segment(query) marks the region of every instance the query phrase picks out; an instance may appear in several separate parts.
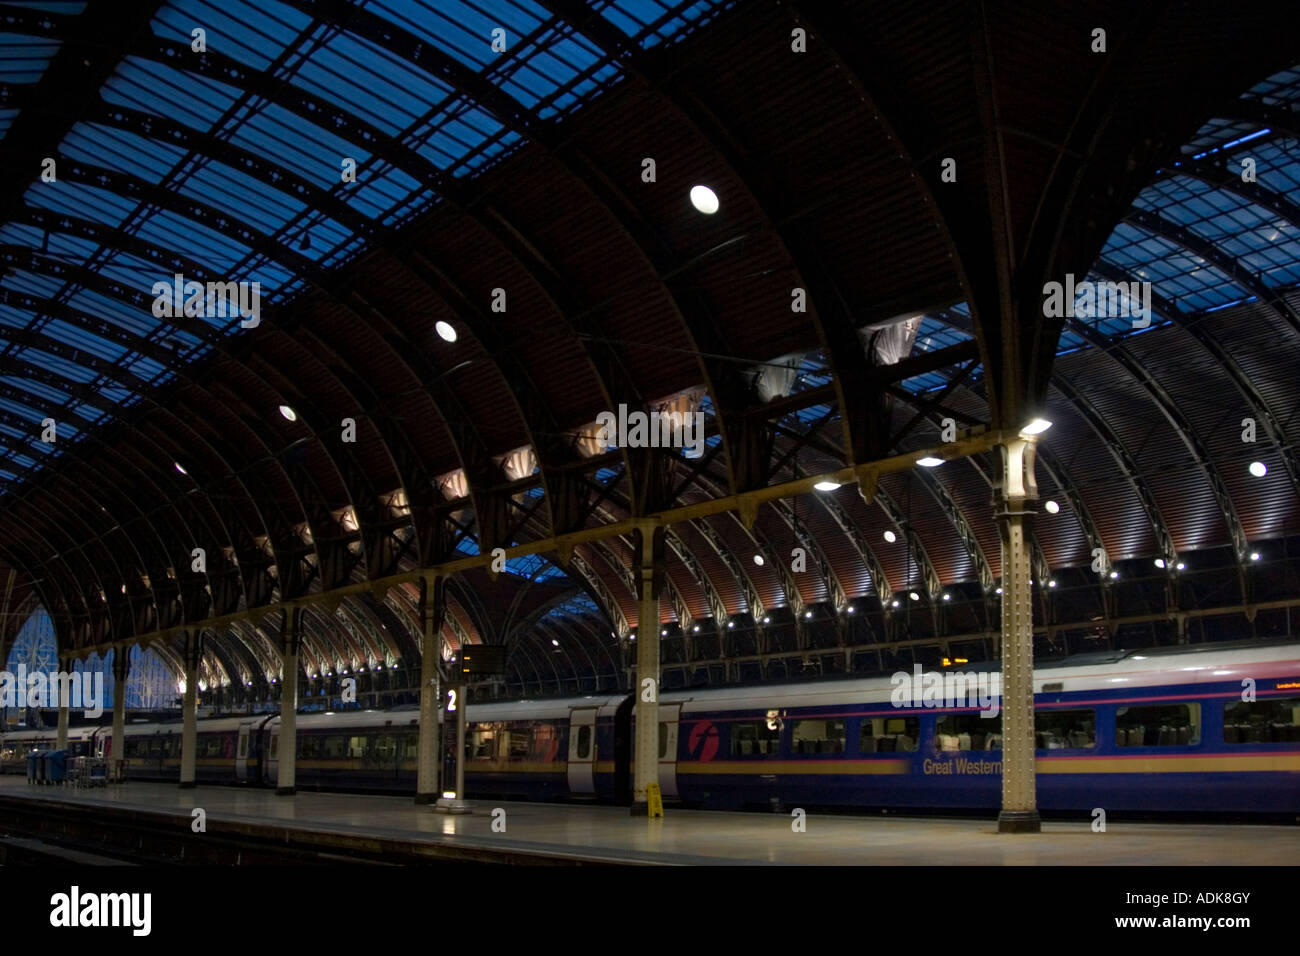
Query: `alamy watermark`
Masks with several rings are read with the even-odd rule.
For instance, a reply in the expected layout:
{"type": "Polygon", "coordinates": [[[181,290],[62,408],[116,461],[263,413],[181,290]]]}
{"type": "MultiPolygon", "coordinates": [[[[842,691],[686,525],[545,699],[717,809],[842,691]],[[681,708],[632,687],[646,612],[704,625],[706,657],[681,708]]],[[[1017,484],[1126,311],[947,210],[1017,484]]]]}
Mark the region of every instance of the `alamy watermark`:
{"type": "Polygon", "coordinates": [[[79,673],[27,671],[25,664],[19,664],[16,672],[0,671],[0,706],[8,708],[51,708],[61,706],[65,700],[69,708],[84,710],[84,717],[95,719],[104,713],[104,674],[100,671],[84,671],[79,673]]]}
{"type": "Polygon", "coordinates": [[[1131,318],[1133,329],[1143,329],[1151,325],[1151,282],[1096,282],[1086,281],[1076,284],[1073,274],[1066,274],[1064,284],[1053,281],[1043,285],[1043,315],[1050,318],[1081,317],[1131,318]]]}
{"type": "Polygon", "coordinates": [[[203,283],[185,279],[183,274],[174,274],[172,282],[162,281],[153,284],[152,293],[155,297],[151,313],[157,318],[195,317],[212,318],[241,317],[241,328],[252,329],[260,324],[260,282],[236,281],[203,283]]]}
{"type": "Polygon", "coordinates": [[[897,708],[979,708],[982,717],[991,718],[999,716],[1002,691],[1001,673],[997,671],[972,673],[956,671],[940,672],[924,672],[920,664],[916,664],[912,673],[898,671],[890,677],[895,689],[891,692],[891,704],[897,708]]]}
{"type": "Polygon", "coordinates": [[[67,893],[54,893],[50,899],[51,911],[49,919],[50,925],[57,928],[112,927],[129,928],[136,937],[148,936],[151,931],[152,894],[148,892],[95,893],[82,891],[78,885],[72,885],[67,893]]]}
{"type": "Polygon", "coordinates": [[[617,412],[610,411],[600,412],[595,422],[600,426],[599,439],[603,447],[616,446],[622,448],[683,448],[686,458],[697,458],[702,455],[705,442],[704,412],[693,413],[629,410],[627,404],[619,404],[617,412]]]}

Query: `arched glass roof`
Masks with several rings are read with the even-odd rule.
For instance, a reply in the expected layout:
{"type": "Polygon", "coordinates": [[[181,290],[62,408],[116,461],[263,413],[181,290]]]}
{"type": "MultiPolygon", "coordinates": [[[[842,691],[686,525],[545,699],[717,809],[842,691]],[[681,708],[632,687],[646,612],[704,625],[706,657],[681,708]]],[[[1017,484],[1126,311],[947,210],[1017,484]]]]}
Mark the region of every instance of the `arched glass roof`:
{"type": "MultiPolygon", "coordinates": [[[[59,143],[55,181],[34,178],[23,198],[23,214],[0,225],[4,272],[0,319],[6,341],[0,377],[0,494],[38,469],[43,461],[83,435],[86,423],[102,424],[241,326],[241,315],[156,317],[152,309],[154,285],[178,273],[192,281],[258,283],[260,308],[284,304],[412,218],[454,195],[456,180],[477,176],[528,142],[533,132],[569,114],[623,78],[618,59],[541,4],[520,0],[385,0],[326,14],[307,2],[168,0],[148,23],[151,35],[128,50],[59,143]],[[50,417],[58,422],[57,442],[43,442],[41,422],[50,417]]],[[[0,36],[0,77],[13,103],[38,87],[60,48],[57,37],[76,34],[83,2],[10,3],[31,15],[0,36]]],[[[594,12],[642,51],[672,44],[731,5],[730,0],[621,0],[593,4],[594,12]]],[[[2,109],[0,133],[7,132],[19,110],[2,109]]]]}

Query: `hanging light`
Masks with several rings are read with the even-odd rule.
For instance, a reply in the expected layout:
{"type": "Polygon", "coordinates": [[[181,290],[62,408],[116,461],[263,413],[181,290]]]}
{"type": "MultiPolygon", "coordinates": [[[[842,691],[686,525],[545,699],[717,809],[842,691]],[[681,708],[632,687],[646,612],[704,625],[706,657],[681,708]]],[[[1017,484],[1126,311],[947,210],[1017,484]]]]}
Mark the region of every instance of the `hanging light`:
{"type": "Polygon", "coordinates": [[[930,468],[935,467],[943,463],[943,459],[929,456],[920,459],[916,462],[920,466],[930,468]]]}
{"type": "Polygon", "coordinates": [[[1035,435],[1040,434],[1051,428],[1053,423],[1051,421],[1040,418],[1035,418],[1028,424],[1021,429],[1021,435],[1035,435]]]}
{"type": "Polygon", "coordinates": [[[689,195],[691,203],[698,211],[707,215],[715,214],[718,210],[720,205],[716,193],[708,187],[703,185],[696,185],[691,188],[689,195]]]}
{"type": "Polygon", "coordinates": [[[827,480],[818,482],[814,486],[815,490],[826,492],[837,490],[841,485],[836,482],[827,480]]]}

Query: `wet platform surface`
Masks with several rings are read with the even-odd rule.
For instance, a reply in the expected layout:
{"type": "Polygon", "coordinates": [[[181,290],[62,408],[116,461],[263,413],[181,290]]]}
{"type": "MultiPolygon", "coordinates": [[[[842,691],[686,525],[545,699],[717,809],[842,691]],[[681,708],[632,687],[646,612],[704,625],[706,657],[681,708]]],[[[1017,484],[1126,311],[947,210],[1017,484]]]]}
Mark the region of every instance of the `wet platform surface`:
{"type": "Polygon", "coordinates": [[[666,864],[927,865],[1294,865],[1300,858],[1300,826],[1112,822],[1105,833],[1092,832],[1090,818],[1074,822],[1045,822],[1041,834],[999,835],[992,820],[894,816],[806,815],[806,832],[793,832],[791,815],[668,809],[664,819],[634,818],[622,807],[527,803],[470,798],[473,814],[449,816],[418,805],[409,797],[306,792],[281,797],[268,790],[213,786],[182,790],[173,784],[131,782],[106,788],[84,789],[29,785],[23,776],[0,776],[0,796],[63,801],[174,815],[188,829],[194,808],[205,809],[209,834],[219,831],[222,822],[261,824],[362,839],[368,836],[496,851],[514,851],[547,857],[598,862],[666,864]],[[493,809],[505,810],[505,833],[493,832],[493,809]]]}

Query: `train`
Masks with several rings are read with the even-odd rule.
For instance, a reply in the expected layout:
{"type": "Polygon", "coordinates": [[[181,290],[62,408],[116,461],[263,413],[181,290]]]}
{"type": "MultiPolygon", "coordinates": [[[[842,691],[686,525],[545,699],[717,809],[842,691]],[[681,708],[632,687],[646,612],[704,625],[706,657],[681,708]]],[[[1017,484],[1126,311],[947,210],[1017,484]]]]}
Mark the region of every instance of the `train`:
{"type": "MultiPolygon", "coordinates": [[[[1300,815],[1300,645],[1289,643],[1204,645],[1095,653],[1041,663],[1034,669],[1037,802],[1042,811],[1300,815]]],[[[971,697],[958,702],[922,689],[916,673],[663,692],[659,701],[659,782],[665,801],[692,807],[726,809],[829,807],[851,810],[993,811],[1001,799],[1001,714],[971,697]]],[[[634,696],[623,694],[473,703],[466,707],[466,797],[629,803],[633,776],[634,696]]],[[[419,711],[407,705],[387,710],[304,713],[297,717],[296,785],[301,788],[414,793],[419,711]]],[[[278,774],[279,716],[266,714],[199,720],[196,782],[274,786],[278,774]]],[[[125,745],[129,779],[178,780],[181,724],[174,721],[127,724],[125,745]]],[[[26,751],[54,746],[53,730],[9,732],[0,736],[0,770],[19,771],[26,751]]],[[[79,755],[112,753],[111,726],[106,724],[72,730],[68,748],[79,755]]],[[[980,673],[991,677],[996,661],[938,675],[940,688],[956,672],[973,684],[980,673]]]]}

